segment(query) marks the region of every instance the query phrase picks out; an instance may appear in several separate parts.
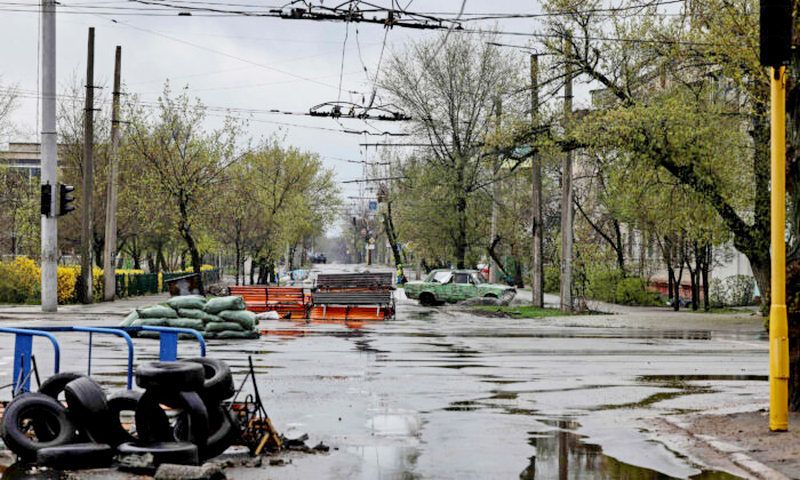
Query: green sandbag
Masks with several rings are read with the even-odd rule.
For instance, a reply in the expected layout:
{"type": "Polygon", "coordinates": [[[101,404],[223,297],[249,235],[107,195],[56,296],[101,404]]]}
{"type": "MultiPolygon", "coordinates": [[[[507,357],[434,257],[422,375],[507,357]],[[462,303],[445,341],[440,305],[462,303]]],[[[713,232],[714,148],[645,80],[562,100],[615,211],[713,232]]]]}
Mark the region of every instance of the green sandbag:
{"type": "Polygon", "coordinates": [[[239,296],[228,296],[224,297],[218,297],[209,299],[206,303],[204,309],[207,313],[216,314],[225,310],[245,310],[245,305],[244,300],[239,296]]]}
{"type": "Polygon", "coordinates": [[[190,309],[203,309],[206,303],[205,297],[198,295],[186,295],[184,296],[178,296],[170,298],[167,302],[169,306],[176,310],[183,308],[190,309]]]}
{"type": "Polygon", "coordinates": [[[189,328],[197,330],[203,330],[205,325],[203,321],[198,319],[182,318],[176,319],[169,319],[167,322],[167,326],[171,327],[180,328],[189,328]]]}
{"type": "Polygon", "coordinates": [[[255,331],[222,331],[224,332],[219,332],[216,336],[217,339],[254,339],[259,337],[259,333],[255,331]]]}
{"type": "Polygon", "coordinates": [[[138,326],[168,326],[168,321],[171,319],[161,318],[140,318],[133,321],[131,325],[135,327],[138,326]]]}
{"type": "Polygon", "coordinates": [[[242,326],[244,330],[252,330],[256,322],[255,313],[245,310],[240,310],[236,311],[232,310],[226,310],[219,313],[219,317],[224,321],[233,322],[237,323],[242,326]]]}
{"type": "Polygon", "coordinates": [[[131,326],[134,321],[139,319],[138,311],[134,310],[126,316],[124,320],[120,323],[119,327],[127,327],[131,326]]]}
{"type": "Polygon", "coordinates": [[[159,332],[151,331],[138,331],[140,332],[136,332],[136,337],[141,338],[143,338],[158,339],[160,336],[159,332]]]}
{"type": "Polygon", "coordinates": [[[244,331],[244,328],[240,324],[233,322],[212,322],[205,325],[205,332],[211,332],[234,331],[244,331]]]}
{"type": "Polygon", "coordinates": [[[201,309],[200,310],[196,309],[182,308],[178,310],[178,316],[182,318],[186,318],[202,320],[205,323],[214,322],[218,322],[222,320],[219,317],[206,312],[201,309]]]}
{"type": "Polygon", "coordinates": [[[218,332],[209,332],[207,331],[202,333],[205,339],[213,339],[217,338],[218,332]]]}
{"type": "Polygon", "coordinates": [[[168,305],[155,305],[141,309],[137,309],[140,318],[177,318],[178,316],[177,312],[168,305]]]}

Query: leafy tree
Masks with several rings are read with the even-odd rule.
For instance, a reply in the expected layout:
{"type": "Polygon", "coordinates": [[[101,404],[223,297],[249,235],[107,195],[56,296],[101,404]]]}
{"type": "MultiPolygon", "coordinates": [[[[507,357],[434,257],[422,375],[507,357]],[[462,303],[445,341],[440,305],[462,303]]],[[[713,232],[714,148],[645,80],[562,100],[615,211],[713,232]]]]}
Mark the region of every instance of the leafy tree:
{"type": "Polygon", "coordinates": [[[223,183],[225,169],[236,161],[235,142],[238,126],[233,120],[227,118],[222,128],[207,131],[203,125],[206,118],[205,107],[198,101],[192,103],[186,90],[174,96],[167,84],[158,100],[157,115],[150,115],[140,110],[139,115],[134,118],[128,133],[132,147],[140,159],[142,166],[142,181],[151,184],[158,195],[148,200],[161,207],[173,209],[177,220],[177,230],[188,251],[194,273],[200,274],[201,254],[199,242],[202,230],[200,226],[205,221],[211,199],[223,183]]]}
{"type": "Polygon", "coordinates": [[[493,37],[486,35],[474,37],[444,35],[410,44],[402,51],[394,54],[388,63],[382,85],[396,104],[413,118],[411,132],[417,140],[431,145],[421,150],[414,165],[408,167],[406,172],[417,179],[413,185],[425,189],[415,192],[425,196],[409,199],[420,204],[418,209],[408,205],[397,210],[411,210],[415,221],[429,225],[427,235],[449,240],[451,246],[446,249],[437,244],[435,254],[444,259],[454,259],[459,269],[465,266],[470,248],[477,243],[486,244],[470,234],[470,206],[480,192],[493,182],[493,173],[485,157],[482,145],[486,133],[490,129],[497,97],[514,90],[521,69],[510,53],[489,44],[493,37]]]}

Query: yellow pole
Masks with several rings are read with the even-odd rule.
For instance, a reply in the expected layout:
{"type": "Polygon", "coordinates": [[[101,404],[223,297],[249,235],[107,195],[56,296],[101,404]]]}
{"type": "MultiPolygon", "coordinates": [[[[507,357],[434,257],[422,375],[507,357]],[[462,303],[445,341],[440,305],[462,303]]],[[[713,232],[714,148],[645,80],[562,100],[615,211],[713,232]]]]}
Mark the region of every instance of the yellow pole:
{"type": "Polygon", "coordinates": [[[788,389],[789,367],[788,330],[785,295],[786,280],[785,228],[785,73],[785,67],[781,66],[776,72],[774,68],[770,68],[771,86],[771,291],[770,325],[769,329],[770,341],[770,431],[788,431],[788,389]]]}

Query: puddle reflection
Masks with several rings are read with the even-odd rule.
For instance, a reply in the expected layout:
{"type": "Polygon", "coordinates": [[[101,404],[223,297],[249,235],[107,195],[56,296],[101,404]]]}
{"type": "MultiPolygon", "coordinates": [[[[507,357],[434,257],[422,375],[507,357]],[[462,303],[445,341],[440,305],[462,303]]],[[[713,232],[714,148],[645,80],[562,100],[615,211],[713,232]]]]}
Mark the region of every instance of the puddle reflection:
{"type": "MultiPolygon", "coordinates": [[[[520,480],[553,479],[610,480],[614,479],[637,480],[658,480],[674,478],[659,472],[621,462],[604,454],[599,446],[582,442],[581,437],[573,431],[580,425],[576,422],[569,420],[560,420],[552,423],[559,430],[548,432],[532,432],[528,442],[536,451],[530,458],[530,463],[520,474],[520,480]]],[[[694,480],[730,480],[740,478],[723,472],[713,471],[705,471],[690,478],[694,480]]]]}

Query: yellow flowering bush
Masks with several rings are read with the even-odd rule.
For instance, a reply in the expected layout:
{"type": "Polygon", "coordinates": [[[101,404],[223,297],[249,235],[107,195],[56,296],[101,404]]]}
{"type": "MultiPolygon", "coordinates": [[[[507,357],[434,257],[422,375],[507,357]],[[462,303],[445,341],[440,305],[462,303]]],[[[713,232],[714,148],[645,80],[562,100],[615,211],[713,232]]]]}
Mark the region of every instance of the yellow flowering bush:
{"type": "Polygon", "coordinates": [[[14,260],[9,262],[0,262],[0,302],[7,303],[32,303],[36,301],[39,295],[40,275],[40,269],[32,259],[25,257],[19,257],[14,260]]]}
{"type": "Polygon", "coordinates": [[[79,269],[71,266],[59,266],[57,269],[57,293],[58,303],[62,304],[74,301],[76,297],[76,286],[79,273],[79,269]]]}

